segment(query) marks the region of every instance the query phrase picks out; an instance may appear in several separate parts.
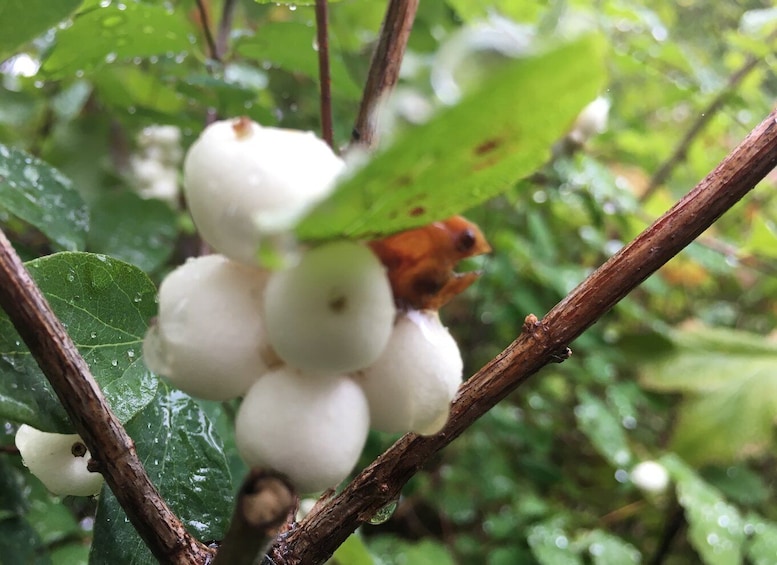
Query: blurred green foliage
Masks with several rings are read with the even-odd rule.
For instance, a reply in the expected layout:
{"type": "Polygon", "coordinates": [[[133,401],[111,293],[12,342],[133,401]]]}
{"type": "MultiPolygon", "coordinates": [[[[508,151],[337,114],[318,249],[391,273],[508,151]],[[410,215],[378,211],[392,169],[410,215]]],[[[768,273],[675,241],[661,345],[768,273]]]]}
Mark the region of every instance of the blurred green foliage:
{"type": "MultiPolygon", "coordinates": [[[[777,179],[772,177],[574,343],[570,360],[546,369],[483,417],[408,484],[394,514],[382,524],[364,526],[332,559],[341,565],[455,563],[709,563],[777,563],[777,521],[774,423],[777,368],[772,331],[777,321],[777,179]],[[672,480],[667,491],[649,492],[630,479],[633,466],[648,459],[661,462],[672,480]]],[[[540,316],[695,184],[772,109],[777,89],[774,52],[777,11],[765,0],[735,2],[616,0],[488,1],[421,2],[396,96],[386,107],[380,156],[361,173],[375,194],[385,175],[404,179],[432,161],[430,204],[445,202],[446,182],[472,190],[472,180],[460,172],[468,133],[502,123],[554,130],[518,132],[509,167],[501,167],[488,197],[456,200],[452,207],[479,223],[495,252],[468,265],[484,272],[479,282],[442,312],[464,353],[470,375],[516,338],[528,312],[540,316]],[[578,38],[599,36],[607,52],[581,50],[544,69],[543,82],[516,82],[497,96],[467,99],[519,58],[538,62],[578,38]],[[566,137],[550,147],[600,86],[602,60],[608,77],[599,94],[611,103],[608,130],[579,142],[566,137]],[[510,38],[507,43],[465,43],[451,77],[465,89],[464,103],[446,109],[439,81],[458,37],[482,28],[484,20],[510,38]],[[423,135],[441,123],[462,135],[423,135]],[[668,175],[656,186],[653,176],[668,162],[668,175]],[[548,121],[562,98],[563,118],[548,121]],[[705,120],[696,135],[684,140],[700,118],[705,120]],[[550,83],[565,90],[557,95],[543,90],[550,83]],[[535,155],[522,165],[521,148],[535,155]],[[548,101],[527,109],[523,101],[548,101]]],[[[234,406],[194,402],[157,381],[131,356],[152,313],[151,284],[199,248],[191,222],[174,197],[165,204],[136,196],[145,174],[138,161],[164,162],[141,142],[143,129],[158,124],[179,127],[185,149],[211,117],[246,115],[264,124],[315,130],[320,126],[313,7],[244,0],[238,4],[225,51],[215,58],[203,30],[203,17],[194,2],[145,0],[62,2],[57,8],[9,0],[0,4],[0,224],[62,311],[100,382],[127,391],[127,401],[115,400],[148,463],[167,455],[176,465],[150,465],[153,476],[201,540],[220,536],[231,511],[229,496],[243,471],[230,433],[234,406]],[[165,431],[161,448],[146,431],[152,423],[165,431]],[[205,476],[211,487],[199,492],[192,476],[205,476]],[[116,338],[113,315],[128,332],[116,338]]],[[[8,563],[116,563],[138,547],[113,498],[105,494],[99,502],[52,497],[25,469],[11,447],[16,424],[27,421],[52,429],[68,427],[49,390],[4,318],[0,323],[0,409],[6,421],[0,444],[0,553],[8,563]]],[[[339,147],[348,143],[385,1],[343,0],[330,5],[335,139],[339,147]]],[[[371,461],[393,438],[373,433],[362,461],[371,461]]],[[[204,1],[213,35],[217,35],[222,1],[204,1]]],[[[342,222],[323,237],[348,231],[342,222]]],[[[146,554],[133,554],[133,563],[149,562],[146,554]]]]}

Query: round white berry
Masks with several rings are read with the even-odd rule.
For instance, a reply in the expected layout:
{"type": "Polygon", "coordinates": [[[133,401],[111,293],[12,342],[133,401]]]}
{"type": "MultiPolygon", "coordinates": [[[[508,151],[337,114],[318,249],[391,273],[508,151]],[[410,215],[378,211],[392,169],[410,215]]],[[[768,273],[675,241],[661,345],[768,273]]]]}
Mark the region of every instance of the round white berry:
{"type": "Polygon", "coordinates": [[[173,271],[163,281],[159,290],[159,313],[156,323],[149,331],[144,342],[145,362],[151,370],[166,377],[173,385],[196,397],[212,400],[224,400],[234,398],[244,393],[267,368],[273,357],[267,342],[261,315],[262,299],[267,274],[259,269],[231,261],[220,255],[209,255],[190,260],[173,271]]]}
{"type": "Polygon", "coordinates": [[[15,442],[25,464],[34,475],[53,493],[58,495],[89,496],[98,494],[104,481],[102,474],[88,471],[87,465],[91,455],[77,434],[63,434],[44,432],[27,425],[21,425],[16,433],[15,442]]]}
{"type": "Polygon", "coordinates": [[[347,477],[357,462],[366,440],[369,426],[369,415],[367,402],[361,389],[353,380],[345,376],[309,377],[286,366],[263,375],[249,390],[237,414],[235,436],[239,454],[251,466],[270,468],[286,475],[300,493],[312,493],[335,486],[347,477]]]}
{"type": "Polygon", "coordinates": [[[630,478],[633,484],[644,491],[657,494],[665,491],[669,485],[670,477],[665,467],[660,463],[653,461],[644,461],[634,466],[630,474],[630,478]]]}
{"type": "Polygon", "coordinates": [[[391,334],[395,312],[392,292],[384,267],[369,249],[355,242],[341,241],[324,245],[306,252],[299,263],[294,267],[273,273],[268,282],[265,295],[265,314],[269,340],[278,355],[288,364],[306,371],[318,373],[337,373],[358,370],[372,363],[382,352],[391,334]]]}
{"type": "Polygon", "coordinates": [[[290,229],[309,208],[328,195],[344,166],[343,161],[332,152],[328,145],[310,132],[264,127],[245,118],[214,122],[207,127],[188,151],[184,164],[184,189],[190,212],[203,239],[216,250],[234,259],[254,264],[262,235],[290,229]]]}
{"type": "Polygon", "coordinates": [[[584,143],[596,135],[603,132],[607,129],[607,125],[610,106],[610,101],[602,97],[598,97],[584,108],[577,117],[572,129],[568,136],[573,142],[580,144],[584,143]]]}
{"type": "Polygon", "coordinates": [[[391,433],[411,431],[422,434],[435,434],[446,424],[451,402],[462,380],[463,363],[458,346],[435,312],[410,311],[399,317],[387,346],[377,361],[359,374],[358,381],[365,391],[370,407],[372,429],[391,433]]]}

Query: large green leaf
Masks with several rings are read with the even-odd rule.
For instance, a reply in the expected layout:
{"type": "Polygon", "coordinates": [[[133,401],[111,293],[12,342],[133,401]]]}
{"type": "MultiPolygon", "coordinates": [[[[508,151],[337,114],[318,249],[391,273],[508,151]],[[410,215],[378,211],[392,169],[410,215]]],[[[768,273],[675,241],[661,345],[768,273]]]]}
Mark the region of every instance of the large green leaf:
{"type": "Polygon", "coordinates": [[[676,484],[678,500],[685,510],[685,516],[689,526],[689,541],[699,554],[706,565],[736,565],[742,562],[742,548],[744,540],[744,523],[737,509],[726,502],[721,493],[701,479],[694,471],[674,455],[667,455],[660,460],[676,484]]]}
{"type": "MultiPolygon", "coordinates": [[[[137,268],[117,260],[100,255],[65,252],[28,262],[27,267],[84,357],[112,408],[121,421],[126,422],[154,398],[158,381],[142,362],[142,342],[149,319],[156,314],[156,289],[147,276],[137,268]]],[[[69,432],[73,429],[64,411],[35,361],[23,344],[8,318],[3,315],[0,319],[0,417],[50,431],[69,432]]]]}
{"type": "MultiPolygon", "coordinates": [[[[156,399],[126,425],[126,430],[133,439],[140,457],[151,479],[164,499],[193,535],[206,542],[222,538],[232,509],[232,482],[220,439],[215,433],[211,423],[196,402],[181,392],[161,383],[156,399]]],[[[120,563],[126,565],[152,564],[157,563],[128,520],[113,494],[105,487],[100,500],[95,523],[94,540],[89,562],[95,564],[120,563]]]]}
{"type": "Polygon", "coordinates": [[[58,32],[55,46],[43,66],[43,70],[53,78],[80,71],[88,71],[102,64],[133,58],[184,52],[192,48],[192,28],[180,12],[171,12],[161,5],[129,1],[111,3],[105,6],[99,5],[76,16],[73,25],[58,32]]]}
{"type": "MultiPolygon", "coordinates": [[[[290,72],[298,72],[317,80],[319,75],[318,56],[314,46],[316,38],[316,29],[302,23],[292,22],[271,22],[262,26],[254,36],[240,40],[235,51],[244,56],[259,61],[267,62],[290,72]]],[[[352,98],[358,98],[362,90],[351,77],[341,57],[333,50],[330,56],[330,71],[333,95],[339,94],[352,98]]]]}
{"type": "Polygon", "coordinates": [[[49,0],[3,0],[0,4],[0,22],[4,22],[2,33],[0,33],[0,58],[45,31],[65,18],[81,4],[82,0],[60,0],[53,2],[49,0]]]}
{"type": "Polygon", "coordinates": [[[501,193],[538,168],[549,158],[552,145],[569,129],[580,110],[595,97],[604,84],[603,45],[598,38],[590,37],[535,58],[511,61],[457,105],[442,111],[426,124],[407,132],[342,183],[334,195],[315,209],[298,227],[298,235],[304,239],[323,239],[341,236],[364,237],[380,235],[429,223],[464,211],[501,193]]]}
{"type": "Polygon", "coordinates": [[[674,352],[646,365],[641,368],[641,381],[644,386],[659,391],[685,393],[672,439],[672,448],[689,460],[696,462],[726,461],[763,452],[772,443],[774,418],[777,413],[777,345],[756,334],[726,329],[697,328],[673,334],[674,352]]]}
{"type": "Polygon", "coordinates": [[[0,144],[0,210],[5,210],[37,228],[61,247],[70,250],[83,249],[86,233],[89,224],[87,207],[69,180],[57,170],[38,159],[22,151],[0,144]]]}
{"type": "Polygon", "coordinates": [[[149,272],[161,266],[172,253],[177,233],[176,214],[166,203],[158,200],[146,200],[131,192],[106,194],[93,205],[93,218],[89,236],[90,249],[131,263],[145,271],[149,272]]]}

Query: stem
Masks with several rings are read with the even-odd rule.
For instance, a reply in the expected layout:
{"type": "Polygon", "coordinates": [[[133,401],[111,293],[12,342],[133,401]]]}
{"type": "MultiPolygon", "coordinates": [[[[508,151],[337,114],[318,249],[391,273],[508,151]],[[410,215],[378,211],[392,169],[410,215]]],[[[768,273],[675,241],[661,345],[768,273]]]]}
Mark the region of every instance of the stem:
{"type": "Polygon", "coordinates": [[[327,0],[316,0],[315,7],[317,35],[320,93],[320,106],[322,137],[334,150],[332,108],[328,31],[328,13],[327,0]]]}
{"type": "Polygon", "coordinates": [[[212,552],[187,533],[184,526],[167,505],[151,482],[136,453],[134,443],[110,409],[88,366],[27,271],[3,232],[0,230],[0,305],[6,312],[62,403],[67,413],[129,519],[153,554],[160,562],[178,564],[203,563],[212,552]]]}
{"type": "MultiPolygon", "coordinates": [[[[640,201],[644,202],[661,186],[667,181],[676,167],[685,160],[688,151],[693,142],[705,127],[723,107],[731,94],[739,85],[764,59],[751,54],[746,59],[742,66],[730,76],[725,86],[706,107],[702,109],[699,115],[680,141],[673,152],[659,168],[650,180],[648,187],[640,197],[640,201]]],[[[768,37],[767,41],[772,42],[777,36],[777,31],[768,37]]]]}
{"type": "Polygon", "coordinates": [[[225,0],[223,7],[221,19],[219,25],[218,34],[213,47],[216,59],[222,62],[225,57],[228,49],[230,36],[237,0],[225,0]]]}
{"type": "Polygon", "coordinates": [[[379,41],[372,59],[357,118],[353,130],[352,141],[369,149],[377,144],[376,113],[379,102],[392,91],[398,80],[400,67],[418,6],[418,0],[389,0],[387,11],[382,24],[379,41]]]}
{"type": "Polygon", "coordinates": [[[586,279],[541,320],[531,314],[526,318],[521,335],[506,349],[462,385],[452,405],[449,421],[439,434],[426,437],[407,434],[380,456],[329,502],[311,512],[283,541],[283,547],[277,541],[270,554],[276,564],[315,564],[324,562],[354,530],[400,494],[402,486],[439,451],[450,443],[476,420],[548,363],[565,360],[569,353],[567,346],[649,276],[689,244],[747,193],[777,165],[777,110],[771,114],[703,180],[671,209],[586,279]]]}
{"type": "Polygon", "coordinates": [[[200,16],[203,31],[208,48],[210,58],[217,61],[219,60],[219,52],[210,29],[210,20],[207,8],[202,0],[196,0],[196,2],[200,16]]]}

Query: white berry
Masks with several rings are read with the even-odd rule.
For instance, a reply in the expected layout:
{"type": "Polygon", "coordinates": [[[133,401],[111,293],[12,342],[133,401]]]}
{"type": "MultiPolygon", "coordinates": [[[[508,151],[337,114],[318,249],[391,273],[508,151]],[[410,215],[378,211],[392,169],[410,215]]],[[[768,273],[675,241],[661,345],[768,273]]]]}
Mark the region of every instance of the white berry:
{"type": "Polygon", "coordinates": [[[422,434],[435,434],[446,424],[451,402],[462,380],[463,363],[458,346],[435,312],[411,311],[399,317],[388,344],[378,360],[359,374],[358,382],[363,386],[369,402],[372,428],[391,433],[411,431],[422,434]]]}
{"type": "Polygon", "coordinates": [[[311,132],[265,127],[244,118],[216,122],[207,127],[188,151],[184,164],[184,189],[190,212],[203,239],[216,250],[234,259],[254,264],[263,234],[289,230],[308,209],[328,195],[345,164],[326,144],[311,132]]]}
{"type": "Polygon", "coordinates": [[[369,415],[367,402],[361,389],[353,380],[345,376],[311,377],[284,366],[263,376],[249,389],[237,414],[235,437],[239,453],[249,466],[269,468],[286,475],[300,493],[312,493],[336,486],[347,477],[357,462],[366,440],[369,424],[369,415]]]}
{"type": "Polygon", "coordinates": [[[287,363],[302,370],[319,373],[337,373],[358,370],[370,364],[381,354],[391,334],[395,312],[392,292],[384,267],[369,249],[355,242],[343,241],[324,245],[307,252],[296,266],[272,274],[268,282],[265,295],[266,326],[270,342],[277,353],[287,363]]]}
{"type": "Polygon", "coordinates": [[[77,434],[63,434],[44,432],[27,425],[21,425],[16,433],[15,442],[25,464],[34,475],[53,493],[58,495],[89,496],[98,494],[104,481],[102,474],[88,471],[87,465],[91,455],[77,434]]]}
{"type": "Polygon", "coordinates": [[[633,484],[644,491],[657,494],[665,491],[669,485],[670,477],[665,467],[660,463],[653,461],[643,461],[635,466],[630,473],[630,478],[633,484]]]}
{"type": "Polygon", "coordinates": [[[153,371],[166,377],[172,384],[191,395],[208,400],[226,400],[242,395],[267,368],[272,359],[261,316],[262,299],[266,278],[265,271],[232,261],[220,255],[209,255],[190,260],[173,271],[163,281],[159,290],[159,313],[156,324],[150,329],[144,342],[144,355],[147,366],[153,371]]]}

